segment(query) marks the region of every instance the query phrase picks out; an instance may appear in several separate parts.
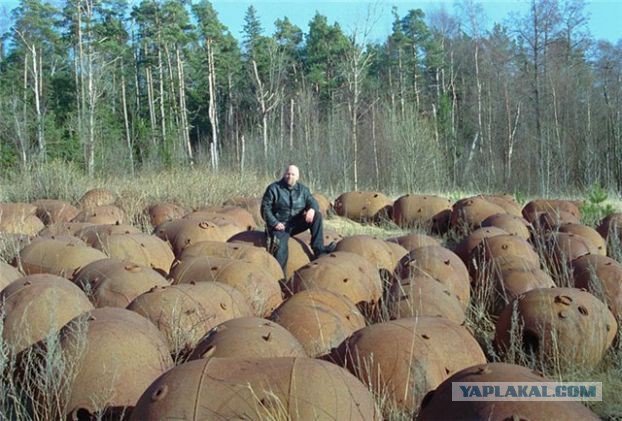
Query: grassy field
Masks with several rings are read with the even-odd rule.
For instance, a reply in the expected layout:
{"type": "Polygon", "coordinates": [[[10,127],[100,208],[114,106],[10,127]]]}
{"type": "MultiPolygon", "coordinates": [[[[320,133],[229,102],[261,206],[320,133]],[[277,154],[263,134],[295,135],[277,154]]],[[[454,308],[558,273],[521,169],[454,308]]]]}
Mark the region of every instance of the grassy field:
{"type": "MultiPolygon", "coordinates": [[[[75,204],[86,190],[98,187],[108,188],[118,197],[117,204],[127,213],[129,222],[148,232],[153,229],[144,216],[144,207],[157,202],[173,202],[189,210],[209,205],[220,205],[223,201],[236,196],[260,196],[268,184],[273,181],[271,177],[223,172],[214,174],[202,168],[142,172],[135,175],[117,174],[102,178],[91,179],[69,164],[61,163],[53,163],[31,169],[27,173],[8,175],[0,179],[0,202],[28,202],[43,198],[63,199],[75,204]]],[[[586,368],[582,365],[564,366],[527,354],[520,347],[504,356],[498,355],[492,343],[495,320],[485,310],[487,304],[485,298],[476,294],[472,299],[467,314],[467,324],[487,355],[489,361],[519,362],[538,370],[554,379],[569,381],[603,381],[603,401],[589,405],[600,417],[607,419],[622,419],[622,343],[618,339],[600,364],[593,368],[586,368]]],[[[371,235],[384,239],[404,234],[408,232],[387,221],[378,225],[363,225],[334,216],[326,220],[326,226],[344,236],[359,234],[371,235]]],[[[607,212],[622,210],[622,201],[620,197],[593,190],[571,198],[585,200],[588,206],[584,208],[584,222],[592,226],[607,212]]],[[[0,257],[7,261],[17,251],[18,245],[5,240],[0,246],[0,257]]],[[[478,192],[426,192],[417,193],[435,193],[455,200],[472,195],[478,192]]],[[[411,419],[412,415],[388,410],[392,419],[411,419]]],[[[458,238],[451,235],[441,238],[444,245],[451,247],[458,238]]],[[[322,191],[331,201],[342,192],[322,191]]],[[[301,180],[313,188],[313,180],[304,180],[304,173],[301,180]]],[[[527,197],[517,197],[522,204],[531,199],[527,197]]],[[[392,194],[391,198],[396,199],[400,194],[392,194]]]]}

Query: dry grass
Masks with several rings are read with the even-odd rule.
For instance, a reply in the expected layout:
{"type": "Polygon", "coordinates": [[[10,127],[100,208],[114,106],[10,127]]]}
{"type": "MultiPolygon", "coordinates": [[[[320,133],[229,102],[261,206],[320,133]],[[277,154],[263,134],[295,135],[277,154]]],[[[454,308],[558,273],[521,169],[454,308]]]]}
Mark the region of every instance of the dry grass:
{"type": "MultiPolygon", "coordinates": [[[[0,180],[0,202],[27,202],[42,198],[58,198],[75,204],[87,190],[98,187],[109,188],[117,197],[117,205],[127,213],[129,222],[149,233],[152,228],[142,210],[148,205],[157,202],[173,202],[189,210],[208,205],[220,205],[224,200],[237,196],[260,196],[272,179],[247,174],[243,177],[233,171],[214,174],[202,167],[140,172],[134,176],[119,174],[103,178],[90,179],[74,166],[60,162],[53,162],[42,166],[31,168],[29,172],[0,180]]],[[[482,289],[474,292],[467,313],[466,324],[482,347],[489,361],[517,362],[541,371],[553,378],[568,381],[603,381],[603,401],[591,404],[591,408],[604,419],[621,419],[622,409],[622,341],[617,340],[600,364],[593,368],[560,365],[558,356],[553,355],[544,360],[524,349],[521,342],[520,319],[514,319],[515,341],[508,351],[501,356],[493,345],[496,318],[490,314],[492,290],[482,289]]],[[[34,352],[28,372],[36,376],[27,382],[37,382],[33,386],[14,374],[18,366],[4,342],[0,342],[0,370],[2,382],[0,392],[0,413],[10,419],[54,419],[62,407],[62,397],[70,375],[70,367],[59,362],[59,354],[52,335],[48,339],[49,347],[34,352]],[[35,388],[48,394],[44,407],[36,408],[36,412],[44,415],[35,416],[32,398],[35,388]]],[[[344,236],[355,235],[368,235],[384,239],[409,233],[388,221],[375,225],[362,224],[334,216],[326,219],[326,226],[344,236]]],[[[412,419],[414,414],[403,412],[393,405],[388,395],[379,395],[377,400],[385,419],[394,420],[412,419]]],[[[0,238],[0,258],[8,262],[21,246],[16,238],[0,238]]],[[[448,197],[453,200],[477,194],[473,192],[425,192],[448,197]]],[[[610,255],[618,260],[622,259],[622,247],[619,241],[609,243],[610,255]]],[[[451,232],[442,238],[443,244],[451,246],[460,240],[460,235],[451,232]]],[[[622,199],[610,194],[606,203],[616,209],[622,209],[622,199]]],[[[279,409],[275,414],[265,414],[268,418],[281,419],[282,414],[279,409]]],[[[568,280],[568,273],[557,273],[556,279],[568,280]]],[[[594,224],[595,214],[585,216],[585,221],[594,224]]],[[[334,198],[340,193],[328,190],[328,198],[334,198]]],[[[531,198],[518,197],[522,205],[531,198]]],[[[385,303],[380,311],[388,314],[385,303]]],[[[302,180],[312,187],[313,183],[302,180]]]]}

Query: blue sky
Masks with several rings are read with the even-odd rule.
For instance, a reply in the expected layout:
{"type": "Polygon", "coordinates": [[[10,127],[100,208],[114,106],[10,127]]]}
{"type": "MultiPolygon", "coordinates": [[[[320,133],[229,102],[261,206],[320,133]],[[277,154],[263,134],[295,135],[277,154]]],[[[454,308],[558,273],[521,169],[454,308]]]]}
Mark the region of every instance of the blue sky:
{"type": "MultiPolygon", "coordinates": [[[[355,28],[361,29],[365,26],[366,16],[371,12],[373,25],[366,25],[371,27],[368,41],[383,41],[390,32],[392,20],[391,8],[396,5],[400,16],[404,16],[408,10],[418,8],[428,13],[443,7],[449,12],[454,13],[454,0],[378,0],[374,1],[336,0],[308,1],[276,0],[215,0],[211,2],[219,14],[220,19],[231,31],[234,36],[240,38],[243,25],[243,18],[248,5],[253,4],[257,10],[267,35],[274,33],[274,20],[286,16],[306,33],[309,22],[317,11],[326,16],[331,24],[337,20],[346,33],[350,33],[355,28]]],[[[614,43],[622,38],[622,0],[587,0],[587,9],[590,16],[589,27],[591,33],[597,39],[606,39],[614,43]]],[[[529,0],[473,0],[483,5],[488,29],[495,22],[503,23],[512,11],[523,12],[528,8],[529,0]]],[[[3,10],[10,10],[18,4],[18,0],[0,0],[0,15],[3,10]]],[[[0,26],[4,29],[10,24],[6,16],[0,16],[0,26]]],[[[130,0],[132,4],[140,0],[130,0]]]]}
{"type": "MultiPolygon", "coordinates": [[[[392,0],[364,1],[344,0],[300,1],[284,0],[280,1],[270,0],[217,0],[212,2],[219,15],[221,21],[228,26],[234,36],[239,37],[243,26],[243,18],[246,8],[253,3],[268,35],[274,32],[273,22],[278,18],[286,16],[306,33],[309,23],[316,11],[328,17],[330,23],[337,21],[347,33],[356,27],[360,29],[365,25],[368,9],[372,11],[374,24],[370,32],[369,41],[384,40],[391,30],[392,17],[391,8],[396,6],[401,17],[409,10],[419,8],[428,13],[443,7],[453,14],[454,10],[454,0],[419,1],[409,0],[392,0]]],[[[590,16],[589,30],[596,39],[602,38],[615,42],[622,38],[622,0],[591,0],[586,8],[590,16]]],[[[481,0],[475,2],[483,5],[489,28],[495,22],[503,23],[511,11],[522,12],[527,10],[529,2],[520,0],[481,0]]]]}

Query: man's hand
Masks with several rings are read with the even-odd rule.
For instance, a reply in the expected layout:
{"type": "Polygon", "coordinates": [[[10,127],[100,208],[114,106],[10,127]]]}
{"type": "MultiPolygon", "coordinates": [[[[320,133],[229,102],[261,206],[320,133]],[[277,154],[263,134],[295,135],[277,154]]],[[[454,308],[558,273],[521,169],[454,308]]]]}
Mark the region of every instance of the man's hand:
{"type": "Polygon", "coordinates": [[[305,221],[309,224],[311,224],[313,221],[315,213],[315,210],[312,208],[308,210],[305,215],[305,221]]]}
{"type": "Polygon", "coordinates": [[[273,228],[277,231],[283,231],[285,229],[285,225],[283,223],[279,222],[273,228]]]}

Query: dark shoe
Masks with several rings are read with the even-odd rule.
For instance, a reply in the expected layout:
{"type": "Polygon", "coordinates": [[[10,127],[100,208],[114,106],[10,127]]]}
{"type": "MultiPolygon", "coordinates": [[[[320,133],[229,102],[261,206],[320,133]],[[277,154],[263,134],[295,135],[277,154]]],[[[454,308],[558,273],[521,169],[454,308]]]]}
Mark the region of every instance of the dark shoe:
{"type": "Polygon", "coordinates": [[[316,259],[325,254],[329,254],[335,251],[336,247],[336,243],[332,241],[329,245],[325,246],[320,250],[315,250],[314,253],[314,259],[316,259]]]}

